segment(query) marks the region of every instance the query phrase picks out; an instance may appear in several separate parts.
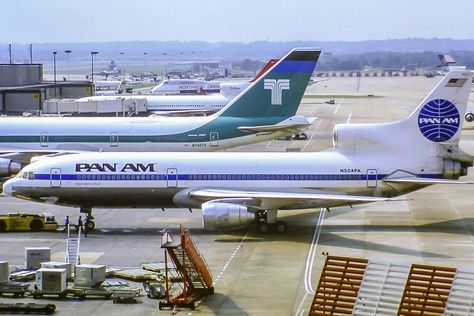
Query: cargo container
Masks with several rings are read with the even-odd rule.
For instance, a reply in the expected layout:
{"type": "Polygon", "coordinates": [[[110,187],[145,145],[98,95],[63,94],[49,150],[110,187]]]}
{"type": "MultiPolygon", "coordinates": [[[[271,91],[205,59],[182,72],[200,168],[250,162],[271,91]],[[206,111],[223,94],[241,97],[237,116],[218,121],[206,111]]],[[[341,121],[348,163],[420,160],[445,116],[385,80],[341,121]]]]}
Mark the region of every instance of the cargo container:
{"type": "Polygon", "coordinates": [[[74,282],[74,286],[79,287],[92,287],[100,285],[105,279],[105,275],[106,269],[105,265],[82,264],[76,266],[75,269],[74,282]]]}
{"type": "Polygon", "coordinates": [[[25,268],[28,270],[36,270],[40,268],[41,266],[41,262],[46,262],[51,260],[51,248],[47,247],[25,247],[25,268]]]}
{"type": "Polygon", "coordinates": [[[35,286],[36,284],[35,290],[39,291],[42,294],[59,294],[66,293],[67,288],[66,273],[66,269],[61,269],[53,268],[55,269],[47,268],[41,268],[36,271],[36,277],[35,286]]]}

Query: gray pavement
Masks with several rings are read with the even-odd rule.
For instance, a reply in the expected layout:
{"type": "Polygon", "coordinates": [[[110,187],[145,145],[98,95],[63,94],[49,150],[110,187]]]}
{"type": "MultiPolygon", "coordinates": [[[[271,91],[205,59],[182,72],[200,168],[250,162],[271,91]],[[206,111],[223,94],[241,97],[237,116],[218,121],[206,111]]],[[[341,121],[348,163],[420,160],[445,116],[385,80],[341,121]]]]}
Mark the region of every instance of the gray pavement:
{"type": "MultiPolygon", "coordinates": [[[[459,185],[436,185],[411,194],[403,201],[334,209],[329,212],[315,210],[279,212],[279,216],[288,223],[288,232],[283,235],[260,235],[252,228],[237,231],[208,233],[201,229],[201,212],[194,209],[192,213],[184,209],[162,211],[158,209],[95,210],[97,230],[83,240],[81,251],[83,262],[97,263],[118,267],[136,267],[145,262],[164,261],[164,253],[160,246],[160,229],[168,228],[177,235],[179,223],[189,228],[194,239],[209,264],[215,280],[215,294],[204,299],[193,312],[182,308],[177,315],[306,315],[324,262],[323,252],[338,255],[463,267],[470,267],[474,262],[474,225],[472,187],[459,185]]],[[[375,95],[381,98],[337,98],[334,105],[325,104],[326,99],[305,98],[298,114],[319,117],[308,131],[309,141],[275,141],[234,149],[241,151],[284,151],[288,148],[298,148],[303,151],[316,151],[332,146],[332,129],[337,123],[390,121],[405,117],[437,83],[439,78],[429,79],[423,77],[401,78],[337,78],[311,85],[307,90],[308,95],[318,94],[375,95]]],[[[7,233],[0,235],[0,260],[7,260],[14,266],[23,265],[25,246],[52,246],[52,260],[63,260],[66,245],[64,232],[23,233],[7,233]]],[[[110,315],[125,314],[144,315],[169,314],[169,311],[158,312],[158,301],[143,296],[137,305],[114,304],[110,301],[44,300],[58,305],[57,315],[110,315]]],[[[61,221],[69,214],[73,224],[79,215],[77,209],[37,204],[3,197],[0,201],[2,213],[18,211],[32,212],[51,211],[61,221]]],[[[472,130],[465,130],[461,148],[474,155],[474,134],[472,130]]],[[[0,301],[25,302],[34,299],[16,299],[1,297],[0,301]]],[[[466,178],[474,181],[474,170],[469,171],[473,174],[466,178]]]]}

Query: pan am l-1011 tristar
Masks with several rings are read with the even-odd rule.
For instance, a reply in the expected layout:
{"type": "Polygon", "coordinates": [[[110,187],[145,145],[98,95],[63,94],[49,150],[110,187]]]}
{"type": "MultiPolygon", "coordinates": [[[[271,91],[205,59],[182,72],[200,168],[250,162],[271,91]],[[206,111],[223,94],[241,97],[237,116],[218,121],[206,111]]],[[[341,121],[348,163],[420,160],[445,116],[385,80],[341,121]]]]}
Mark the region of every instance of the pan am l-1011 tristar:
{"type": "MultiPolygon", "coordinates": [[[[466,110],[473,72],[465,71],[454,71],[447,74],[408,118],[392,123],[366,124],[339,124],[334,129],[334,148],[318,153],[125,153],[98,153],[76,154],[42,160],[25,167],[18,176],[6,182],[3,188],[6,194],[35,201],[80,207],[86,213],[95,207],[152,207],[170,208],[175,207],[202,208],[204,228],[224,229],[244,226],[257,218],[260,231],[267,232],[273,223],[277,231],[285,231],[285,224],[276,220],[278,210],[289,209],[331,207],[389,200],[394,197],[437,183],[467,183],[456,179],[466,174],[473,161],[472,157],[462,152],[458,145],[461,132],[462,117],[466,110]]],[[[285,83],[270,81],[277,86],[285,83]]]]}
{"type": "Polygon", "coordinates": [[[51,117],[18,118],[10,117],[0,118],[0,154],[0,177],[5,177],[16,173],[26,164],[30,162],[32,156],[56,153],[60,154],[85,151],[104,151],[119,152],[128,151],[145,152],[168,151],[212,151],[254,143],[299,133],[311,124],[311,120],[305,117],[295,115],[320,54],[319,50],[308,48],[298,48],[291,51],[219,112],[207,117],[151,117],[145,118],[51,117]]]}

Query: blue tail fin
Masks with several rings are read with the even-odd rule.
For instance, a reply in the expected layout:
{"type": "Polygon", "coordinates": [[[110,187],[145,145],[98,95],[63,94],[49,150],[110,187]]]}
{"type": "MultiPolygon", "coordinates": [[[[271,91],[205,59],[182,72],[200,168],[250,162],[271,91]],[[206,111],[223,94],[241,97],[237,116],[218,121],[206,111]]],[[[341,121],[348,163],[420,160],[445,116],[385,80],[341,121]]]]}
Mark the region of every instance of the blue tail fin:
{"type": "Polygon", "coordinates": [[[312,48],[295,48],[280,60],[263,75],[220,111],[215,114],[216,116],[229,117],[290,117],[295,115],[314,69],[320,54],[320,50],[312,48]]]}

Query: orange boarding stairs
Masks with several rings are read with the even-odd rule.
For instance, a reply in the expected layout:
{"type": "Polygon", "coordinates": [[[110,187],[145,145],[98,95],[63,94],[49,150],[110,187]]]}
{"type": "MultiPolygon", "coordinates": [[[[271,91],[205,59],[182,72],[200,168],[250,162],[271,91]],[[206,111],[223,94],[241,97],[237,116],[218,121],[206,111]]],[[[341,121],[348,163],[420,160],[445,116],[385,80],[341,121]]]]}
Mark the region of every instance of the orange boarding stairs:
{"type": "Polygon", "coordinates": [[[196,247],[191,238],[189,231],[180,226],[180,241],[175,243],[169,232],[164,231],[162,235],[162,243],[161,248],[165,249],[165,274],[166,284],[165,301],[160,301],[159,306],[160,310],[166,307],[174,308],[175,307],[188,307],[194,310],[195,301],[206,295],[214,294],[212,275],[205,260],[196,247]],[[169,273],[172,268],[176,269],[177,277],[170,277],[169,273]]]}

